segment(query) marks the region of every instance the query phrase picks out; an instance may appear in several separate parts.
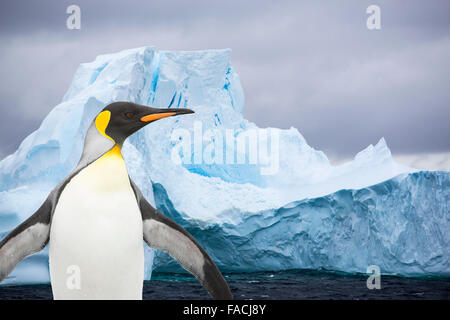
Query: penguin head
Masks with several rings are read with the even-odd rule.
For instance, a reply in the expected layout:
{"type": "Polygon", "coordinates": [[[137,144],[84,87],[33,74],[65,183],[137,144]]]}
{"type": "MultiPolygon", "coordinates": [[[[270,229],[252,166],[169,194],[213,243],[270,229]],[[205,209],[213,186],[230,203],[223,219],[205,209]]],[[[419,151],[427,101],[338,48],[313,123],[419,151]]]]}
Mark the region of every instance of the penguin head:
{"type": "Polygon", "coordinates": [[[163,118],[184,114],[195,113],[191,110],[182,108],[164,109],[154,108],[129,102],[115,102],[105,107],[97,116],[94,121],[97,129],[101,134],[112,140],[118,145],[122,145],[126,138],[150,123],[163,118]]]}

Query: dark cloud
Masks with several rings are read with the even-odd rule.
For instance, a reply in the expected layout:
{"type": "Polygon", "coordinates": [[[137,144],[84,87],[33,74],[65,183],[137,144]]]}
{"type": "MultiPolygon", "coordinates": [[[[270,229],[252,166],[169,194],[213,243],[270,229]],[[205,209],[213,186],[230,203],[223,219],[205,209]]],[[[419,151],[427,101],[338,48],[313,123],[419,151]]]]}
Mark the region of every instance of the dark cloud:
{"type": "Polygon", "coordinates": [[[449,108],[450,58],[450,3],[446,1],[359,1],[126,1],[76,1],[81,8],[82,20],[81,30],[68,30],[65,26],[67,15],[64,10],[74,1],[41,1],[3,1],[0,5],[0,72],[0,92],[3,114],[0,121],[0,157],[13,152],[26,135],[36,129],[44,117],[62,98],[78,65],[93,60],[97,55],[145,45],[155,45],[158,49],[189,50],[213,48],[233,48],[232,62],[241,79],[246,96],[245,116],[261,126],[297,127],[311,145],[337,158],[346,158],[384,136],[394,153],[411,154],[450,151],[449,108]],[[383,30],[369,31],[366,27],[366,7],[377,3],[381,8],[383,30]]]}

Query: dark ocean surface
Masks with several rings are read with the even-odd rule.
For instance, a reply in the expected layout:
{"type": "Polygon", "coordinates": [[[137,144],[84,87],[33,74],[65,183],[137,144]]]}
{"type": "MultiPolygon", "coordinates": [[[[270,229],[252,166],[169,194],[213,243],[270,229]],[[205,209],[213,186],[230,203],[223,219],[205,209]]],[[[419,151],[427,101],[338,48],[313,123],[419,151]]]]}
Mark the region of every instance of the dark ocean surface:
{"type": "MultiPolygon", "coordinates": [[[[369,290],[366,285],[367,275],[342,274],[333,272],[300,270],[293,271],[225,274],[235,299],[253,299],[257,300],[272,299],[286,299],[290,300],[305,299],[311,300],[322,299],[396,299],[406,300],[415,299],[420,300],[429,299],[450,300],[450,278],[439,278],[435,277],[421,278],[411,278],[381,275],[381,289],[375,289],[369,290]]],[[[151,281],[145,281],[143,295],[144,299],[176,300],[181,299],[211,299],[198,281],[186,274],[170,274],[154,273],[151,281]]],[[[23,285],[21,286],[0,286],[0,299],[52,299],[51,285],[23,285]]]]}

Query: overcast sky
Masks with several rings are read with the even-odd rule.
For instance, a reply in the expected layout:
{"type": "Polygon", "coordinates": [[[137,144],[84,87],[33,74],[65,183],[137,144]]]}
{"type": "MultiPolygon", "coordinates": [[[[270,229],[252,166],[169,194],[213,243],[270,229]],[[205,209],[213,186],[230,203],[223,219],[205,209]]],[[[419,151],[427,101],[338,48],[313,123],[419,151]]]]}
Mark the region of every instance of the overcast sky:
{"type": "Polygon", "coordinates": [[[61,101],[79,64],[94,60],[97,55],[145,45],[155,45],[158,49],[185,50],[232,48],[232,64],[240,76],[246,97],[245,116],[259,125],[285,128],[296,127],[313,147],[323,151],[336,163],[353,157],[356,153],[384,136],[394,155],[403,162],[425,168],[438,168],[450,170],[450,18],[450,1],[351,0],[333,1],[233,1],[110,1],[16,1],[1,1],[0,8],[0,92],[2,116],[0,120],[0,158],[14,152],[22,140],[37,128],[48,112],[61,101]],[[81,7],[81,30],[67,30],[66,25],[66,7],[75,3],[81,7]],[[366,9],[371,3],[381,7],[381,30],[368,30],[366,9]]]}

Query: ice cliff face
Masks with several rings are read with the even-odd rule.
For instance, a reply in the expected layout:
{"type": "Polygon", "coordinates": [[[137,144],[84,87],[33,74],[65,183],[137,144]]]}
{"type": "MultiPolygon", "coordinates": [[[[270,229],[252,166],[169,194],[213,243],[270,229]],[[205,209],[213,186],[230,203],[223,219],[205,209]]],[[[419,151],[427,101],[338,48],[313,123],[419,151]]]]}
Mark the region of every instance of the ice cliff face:
{"type": "MultiPolygon", "coordinates": [[[[342,190],[323,197],[292,202],[280,208],[242,215],[237,223],[210,223],[206,225],[198,221],[186,221],[177,212],[161,185],[154,185],[157,208],[188,229],[212,254],[213,258],[223,270],[231,271],[280,270],[303,268],[311,269],[322,268],[347,272],[365,272],[369,265],[378,265],[383,273],[406,275],[450,275],[449,240],[450,223],[449,218],[450,182],[448,172],[418,172],[409,175],[404,174],[382,183],[357,190],[342,190]]],[[[159,254],[154,267],[159,271],[181,271],[180,267],[165,254],[159,254]]]]}
{"type": "MultiPolygon", "coordinates": [[[[364,272],[369,264],[378,264],[384,272],[405,274],[418,273],[449,273],[448,173],[417,172],[394,161],[384,139],[360,152],[353,161],[340,166],[331,166],[325,154],[309,146],[297,129],[260,128],[243,118],[244,96],[238,76],[230,65],[230,50],[214,50],[190,52],[157,51],[151,46],[97,57],[94,62],[81,64],[63,101],[52,110],[39,128],[24,140],[17,151],[0,162],[0,233],[4,235],[36,210],[53,187],[74,168],[80,156],[85,132],[96,114],[106,105],[114,101],[130,101],[156,107],[186,107],[197,111],[194,115],[158,121],[130,137],[122,149],[130,175],[149,200],[191,231],[225,270],[264,270],[311,267],[364,272]]],[[[48,281],[46,251],[23,261],[5,283],[48,281]]],[[[162,269],[171,270],[173,263],[159,255],[155,264],[162,269]]],[[[146,249],[147,277],[152,273],[153,251],[146,249]]]]}

